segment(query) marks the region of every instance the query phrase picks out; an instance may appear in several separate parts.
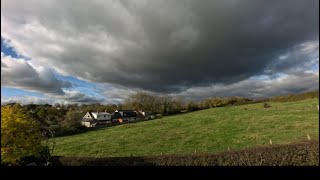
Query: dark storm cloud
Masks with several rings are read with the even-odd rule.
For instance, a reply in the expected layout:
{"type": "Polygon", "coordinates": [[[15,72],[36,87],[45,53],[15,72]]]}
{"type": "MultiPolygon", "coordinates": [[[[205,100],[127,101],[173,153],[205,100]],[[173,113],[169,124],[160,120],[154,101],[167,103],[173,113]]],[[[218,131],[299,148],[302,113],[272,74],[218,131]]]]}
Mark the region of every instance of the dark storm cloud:
{"type": "Polygon", "coordinates": [[[77,91],[65,91],[65,95],[63,97],[59,97],[59,98],[64,100],[68,102],[69,103],[99,103],[103,102],[104,99],[93,97],[87,95],[77,91]]]}
{"type": "Polygon", "coordinates": [[[126,1],[35,1],[27,2],[10,0],[2,2],[3,8],[1,14],[3,38],[10,39],[17,51],[31,58],[36,63],[52,67],[61,73],[75,76],[95,82],[118,84],[127,87],[166,93],[182,91],[195,86],[204,86],[216,83],[230,84],[245,80],[252,76],[270,72],[275,73],[299,66],[306,56],[301,56],[301,61],[290,58],[285,59],[281,66],[274,66],[281,55],[306,42],[312,42],[319,43],[319,0],[284,0],[258,1],[254,0],[228,1],[126,1]]]}

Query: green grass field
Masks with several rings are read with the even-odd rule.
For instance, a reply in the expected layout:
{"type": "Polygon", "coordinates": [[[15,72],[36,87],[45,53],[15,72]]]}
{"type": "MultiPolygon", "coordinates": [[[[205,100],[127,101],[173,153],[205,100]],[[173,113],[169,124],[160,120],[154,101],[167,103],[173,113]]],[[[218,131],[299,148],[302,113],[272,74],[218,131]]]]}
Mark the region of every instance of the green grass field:
{"type": "Polygon", "coordinates": [[[307,134],[313,139],[319,139],[319,112],[316,106],[319,102],[319,98],[300,101],[280,103],[272,102],[268,103],[273,107],[267,108],[263,108],[263,103],[238,106],[208,109],[185,114],[165,117],[159,119],[110,127],[75,135],[56,138],[56,143],[54,155],[59,156],[72,156],[105,157],[134,156],[144,156],[164,154],[180,154],[201,153],[221,152],[229,149],[242,149],[259,145],[269,145],[269,139],[271,139],[273,144],[284,144],[307,139],[307,134]]]}

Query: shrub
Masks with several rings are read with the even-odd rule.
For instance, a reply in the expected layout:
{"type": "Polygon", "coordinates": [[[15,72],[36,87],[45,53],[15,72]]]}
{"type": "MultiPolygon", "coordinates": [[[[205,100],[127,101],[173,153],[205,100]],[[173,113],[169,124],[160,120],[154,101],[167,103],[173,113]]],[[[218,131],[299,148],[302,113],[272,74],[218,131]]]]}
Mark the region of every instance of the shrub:
{"type": "Polygon", "coordinates": [[[264,108],[268,108],[272,106],[270,105],[269,104],[265,102],[263,105],[264,108]]]}
{"type": "Polygon", "coordinates": [[[51,154],[49,148],[46,146],[42,146],[39,152],[39,155],[33,155],[25,156],[20,158],[17,164],[20,165],[24,166],[29,164],[32,163],[41,164],[45,164],[51,158],[51,154]]]}
{"type": "Polygon", "coordinates": [[[174,155],[146,156],[147,157],[116,157],[102,158],[80,157],[53,157],[53,165],[60,166],[319,166],[319,140],[310,140],[306,142],[299,142],[283,145],[277,145],[260,147],[256,147],[248,149],[234,151],[233,150],[215,154],[204,154],[174,155]]]}

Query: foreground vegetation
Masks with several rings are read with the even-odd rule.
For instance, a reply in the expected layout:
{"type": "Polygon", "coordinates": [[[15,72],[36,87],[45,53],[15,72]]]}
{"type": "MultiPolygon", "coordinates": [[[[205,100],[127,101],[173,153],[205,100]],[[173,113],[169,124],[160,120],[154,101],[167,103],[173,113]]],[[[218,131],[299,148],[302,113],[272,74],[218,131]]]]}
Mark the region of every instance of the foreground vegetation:
{"type": "Polygon", "coordinates": [[[49,147],[44,134],[47,132],[38,122],[33,120],[25,111],[22,107],[18,105],[8,106],[1,107],[1,165],[14,165],[23,164],[27,159],[31,159],[47,160],[49,147]]]}
{"type": "Polygon", "coordinates": [[[319,113],[317,106],[319,98],[300,101],[290,102],[269,102],[267,107],[262,103],[208,109],[184,114],[165,117],[161,119],[105,128],[87,132],[81,134],[64,137],[56,138],[56,143],[54,155],[59,156],[98,157],[145,156],[165,154],[177,154],[181,155],[185,154],[221,152],[228,149],[235,150],[270,144],[284,144],[307,139],[319,139],[319,113]]]}
{"type": "Polygon", "coordinates": [[[179,155],[169,155],[141,157],[94,158],[84,157],[53,157],[53,165],[58,166],[319,166],[319,141],[311,140],[310,141],[298,142],[285,145],[270,145],[262,147],[257,147],[249,149],[234,151],[227,151],[222,153],[212,154],[201,154],[179,155]]]}

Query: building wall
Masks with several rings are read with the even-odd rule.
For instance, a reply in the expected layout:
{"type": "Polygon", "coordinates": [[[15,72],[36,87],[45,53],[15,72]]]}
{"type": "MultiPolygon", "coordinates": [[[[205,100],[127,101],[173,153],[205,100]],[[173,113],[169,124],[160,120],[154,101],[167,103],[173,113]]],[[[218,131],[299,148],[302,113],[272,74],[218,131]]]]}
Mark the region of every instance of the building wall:
{"type": "Polygon", "coordinates": [[[81,122],[82,125],[86,127],[91,127],[91,122],[81,122]]]}
{"type": "Polygon", "coordinates": [[[93,117],[98,120],[111,120],[111,115],[109,114],[100,114],[92,113],[93,117]]]}
{"type": "Polygon", "coordinates": [[[111,120],[111,115],[98,115],[97,118],[97,120],[111,120]]]}

